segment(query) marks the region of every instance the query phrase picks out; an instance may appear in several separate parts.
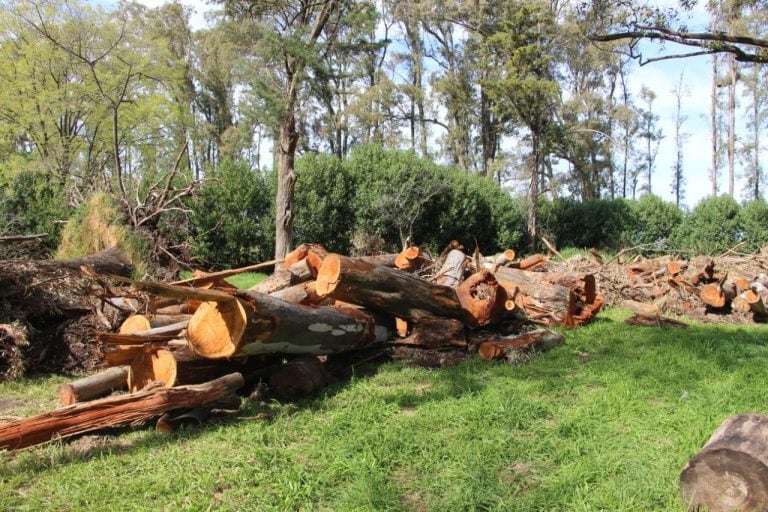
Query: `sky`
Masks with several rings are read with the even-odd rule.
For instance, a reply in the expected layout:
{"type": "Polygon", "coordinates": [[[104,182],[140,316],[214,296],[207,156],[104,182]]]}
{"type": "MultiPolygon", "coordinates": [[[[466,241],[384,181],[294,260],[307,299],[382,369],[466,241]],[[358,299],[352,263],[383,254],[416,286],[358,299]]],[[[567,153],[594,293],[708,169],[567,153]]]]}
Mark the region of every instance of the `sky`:
{"type": "MultiPolygon", "coordinates": [[[[646,86],[656,94],[652,109],[659,115],[659,125],[664,135],[659,147],[652,179],[652,192],[669,201],[675,200],[671,189],[672,171],[676,156],[674,133],[676,106],[676,97],[673,91],[683,75],[683,86],[687,93],[683,100],[682,115],[687,117],[681,131],[685,136],[683,148],[683,164],[686,184],[683,204],[690,208],[710,193],[711,148],[709,115],[711,76],[711,59],[704,56],[658,62],[635,67],[629,77],[629,86],[635,98],[639,98],[640,90],[646,86]]],[[[181,3],[193,9],[191,24],[194,29],[206,28],[207,24],[206,16],[214,7],[202,0],[182,0],[181,3]]],[[[706,30],[708,15],[701,4],[692,11],[689,23],[689,30],[706,30]]],[[[642,47],[646,56],[680,51],[672,43],[663,47],[653,42],[643,42],[642,47]]],[[[740,166],[737,160],[736,172],[737,178],[735,195],[738,200],[742,199],[745,183],[740,166]]],[[[721,169],[718,180],[720,193],[726,192],[727,184],[727,169],[721,169]]],[[[138,0],[149,7],[156,7],[166,2],[166,0],[138,0]]],[[[664,8],[677,5],[674,0],[657,0],[657,6],[664,8]]],[[[640,186],[645,183],[645,177],[641,177],[640,186]]],[[[110,0],[96,0],[108,4],[110,0]]],[[[261,161],[270,161],[269,156],[261,161]]]]}

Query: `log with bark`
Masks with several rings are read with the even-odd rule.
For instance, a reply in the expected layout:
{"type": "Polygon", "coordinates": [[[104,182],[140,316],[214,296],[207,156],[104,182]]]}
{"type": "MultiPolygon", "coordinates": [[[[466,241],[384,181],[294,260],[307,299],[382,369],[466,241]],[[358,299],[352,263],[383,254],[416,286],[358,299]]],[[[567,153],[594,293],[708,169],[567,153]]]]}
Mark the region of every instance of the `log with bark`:
{"type": "Polygon", "coordinates": [[[691,510],[700,510],[704,509],[714,512],[739,511],[743,512],[762,511],[768,509],[768,416],[760,414],[741,414],[727,419],[723,422],[699,452],[689,460],[680,477],[679,485],[685,505],[691,510]]]}
{"type": "Polygon", "coordinates": [[[484,342],[480,344],[478,351],[479,356],[486,361],[502,359],[509,357],[512,353],[531,352],[542,352],[563,344],[565,340],[562,334],[552,331],[544,329],[540,329],[520,335],[512,336],[484,342]]]}
{"type": "Polygon", "coordinates": [[[454,288],[430,283],[402,271],[372,264],[331,253],[325,259],[318,275],[316,289],[320,296],[331,296],[340,300],[404,319],[417,321],[421,318],[434,316],[457,319],[473,325],[482,325],[487,319],[472,317],[473,308],[467,306],[472,302],[488,302],[487,297],[473,296],[470,292],[465,298],[466,302],[463,306],[454,288]]]}
{"type": "Polygon", "coordinates": [[[395,267],[406,272],[415,272],[423,268],[432,263],[429,258],[425,257],[418,246],[411,246],[408,247],[398,254],[395,260],[395,267]]]}
{"type": "Polygon", "coordinates": [[[451,249],[448,253],[435,279],[435,283],[444,286],[455,288],[464,280],[464,275],[465,269],[469,261],[463,251],[459,249],[451,249]]]}
{"type": "Polygon", "coordinates": [[[78,403],[46,413],[0,424],[0,450],[14,450],[46,442],[56,437],[65,438],[113,427],[128,425],[147,420],[172,410],[201,407],[229,396],[245,384],[243,378],[238,372],[201,385],[150,389],[133,394],[110,397],[83,403],[78,403]]]}
{"type": "Polygon", "coordinates": [[[196,353],[205,358],[225,358],[237,355],[249,355],[273,353],[322,355],[358,349],[375,342],[388,339],[391,332],[390,326],[376,324],[372,316],[354,309],[327,307],[312,308],[289,303],[268,295],[245,291],[239,291],[236,300],[228,302],[208,302],[201,305],[192,317],[187,330],[188,341],[196,353]]]}
{"type": "Polygon", "coordinates": [[[316,271],[309,263],[309,258],[303,258],[289,265],[284,265],[268,277],[248,290],[260,293],[269,294],[297,284],[303,283],[312,279],[316,276],[316,271]]]}
{"type": "Polygon", "coordinates": [[[185,328],[191,316],[190,314],[164,315],[154,314],[156,315],[132,315],[125,320],[121,325],[118,331],[119,334],[136,334],[140,333],[153,334],[155,332],[148,332],[153,329],[161,327],[165,327],[173,325],[178,326],[178,330],[185,328]]]}
{"type": "Polygon", "coordinates": [[[128,379],[130,370],[128,366],[116,366],[104,370],[97,373],[72,382],[61,385],[59,389],[59,401],[62,406],[70,405],[78,402],[82,402],[91,400],[105,396],[116,390],[126,389],[128,386],[128,379]]]}

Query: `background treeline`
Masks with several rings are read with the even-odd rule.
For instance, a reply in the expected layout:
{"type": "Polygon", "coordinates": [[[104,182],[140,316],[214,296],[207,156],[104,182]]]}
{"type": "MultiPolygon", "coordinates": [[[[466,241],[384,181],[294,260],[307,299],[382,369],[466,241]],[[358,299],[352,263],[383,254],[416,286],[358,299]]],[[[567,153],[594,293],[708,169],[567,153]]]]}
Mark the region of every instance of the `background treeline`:
{"type": "MultiPolygon", "coordinates": [[[[162,266],[198,258],[200,264],[227,266],[269,257],[279,240],[274,228],[288,224],[297,241],[316,240],[339,250],[400,244],[407,238],[435,248],[454,238],[486,249],[527,245],[545,233],[559,245],[612,247],[662,238],[677,246],[716,251],[709,241],[697,245],[666,229],[672,218],[690,221],[680,212],[652,220],[653,234],[637,238],[646,228],[632,225],[644,209],[627,200],[671,186],[679,203],[685,197],[684,163],[678,158],[674,183],[660,184],[654,179],[655,157],[661,138],[652,90],[633,95],[630,72],[637,63],[626,55],[626,42],[594,44],[585,36],[605,28],[607,20],[639,12],[638,3],[482,0],[478,2],[422,0],[218,1],[210,28],[192,30],[189,9],[174,1],[155,9],[123,0],[107,11],[78,0],[12,0],[0,2],[0,234],[49,233],[49,247],[70,254],[86,243],[64,229],[89,229],[87,204],[111,202],[110,215],[95,224],[122,223],[132,245],[162,266]]],[[[732,63],[713,69],[713,113],[713,180],[727,155],[730,167],[737,152],[748,163],[749,199],[762,198],[761,138],[768,113],[764,68],[754,64],[732,63]],[[738,66],[745,115],[750,132],[738,147],[727,141],[721,120],[735,103],[719,74],[738,66]]],[[[760,36],[768,24],[759,2],[709,2],[712,18],[760,36]]],[[[758,212],[717,226],[734,226],[718,240],[748,239],[755,247],[763,241],[751,226],[760,220],[761,203],[741,209],[735,202],[715,209],[726,217],[736,211],[758,212]]],[[[120,230],[103,227],[107,240],[120,230]]]]}

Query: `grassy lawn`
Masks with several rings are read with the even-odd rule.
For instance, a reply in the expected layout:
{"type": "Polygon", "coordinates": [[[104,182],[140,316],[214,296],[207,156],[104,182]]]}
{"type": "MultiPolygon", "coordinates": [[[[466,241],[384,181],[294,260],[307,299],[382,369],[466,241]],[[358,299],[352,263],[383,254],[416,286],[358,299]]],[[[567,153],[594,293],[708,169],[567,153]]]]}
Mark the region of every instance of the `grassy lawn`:
{"type": "MultiPolygon", "coordinates": [[[[246,289],[257,284],[266,278],[268,274],[253,272],[247,272],[231,276],[224,280],[228,282],[239,289],[246,289]]],[[[179,276],[179,279],[188,279],[192,277],[192,272],[186,271],[182,271],[179,276]]]]}
{"type": "MultiPolygon", "coordinates": [[[[694,325],[686,331],[625,326],[623,311],[608,311],[590,326],[566,332],[566,345],[538,356],[522,367],[473,359],[451,369],[427,370],[392,362],[327,390],[323,395],[296,405],[272,404],[277,416],[270,422],[255,419],[259,404],[247,400],[237,419],[166,434],[145,430],[88,442],[56,443],[12,454],[0,454],[0,510],[104,510],[108,502],[111,510],[275,510],[379,511],[384,510],[452,511],[475,510],[543,511],[683,511],[677,488],[679,472],[725,417],[739,412],[766,412],[768,339],[765,328],[694,325]]],[[[20,401],[20,406],[0,414],[15,414],[53,405],[59,377],[47,377],[0,385],[0,396],[20,401]]]]}

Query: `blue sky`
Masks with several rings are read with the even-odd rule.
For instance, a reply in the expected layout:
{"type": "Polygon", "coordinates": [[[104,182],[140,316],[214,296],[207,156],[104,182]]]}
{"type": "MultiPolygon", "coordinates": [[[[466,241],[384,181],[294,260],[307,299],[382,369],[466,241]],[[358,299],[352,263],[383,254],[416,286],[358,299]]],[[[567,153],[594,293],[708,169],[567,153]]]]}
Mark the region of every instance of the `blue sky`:
{"type": "MultiPolygon", "coordinates": [[[[672,167],[675,161],[674,131],[676,100],[673,90],[678,83],[682,71],[684,87],[689,91],[683,102],[683,115],[687,118],[682,131],[686,136],[683,158],[686,187],[685,204],[691,207],[710,193],[710,138],[709,115],[711,72],[711,60],[706,56],[657,62],[640,67],[636,65],[629,79],[630,88],[637,99],[643,85],[656,93],[653,109],[660,117],[659,124],[664,133],[656,160],[651,191],[667,200],[674,200],[671,189],[672,167]]],[[[192,26],[197,29],[206,27],[205,14],[214,7],[202,0],[182,0],[183,4],[193,8],[192,26]]],[[[691,13],[690,30],[706,29],[708,15],[701,5],[691,13]]],[[[643,48],[647,57],[662,52],[671,53],[680,49],[671,44],[662,47],[656,43],[644,42],[643,48]]],[[[744,186],[741,167],[737,161],[736,199],[741,199],[744,186]]],[[[726,190],[727,170],[722,168],[719,180],[721,193],[726,190]]],[[[156,7],[167,0],[138,0],[147,6],[156,7]]],[[[677,4],[671,0],[658,0],[658,5],[662,8],[677,4]]],[[[113,3],[109,0],[94,0],[94,2],[107,6],[113,3]]],[[[261,161],[270,161],[268,156],[261,161]]],[[[644,176],[639,183],[644,184],[644,176]]]]}

